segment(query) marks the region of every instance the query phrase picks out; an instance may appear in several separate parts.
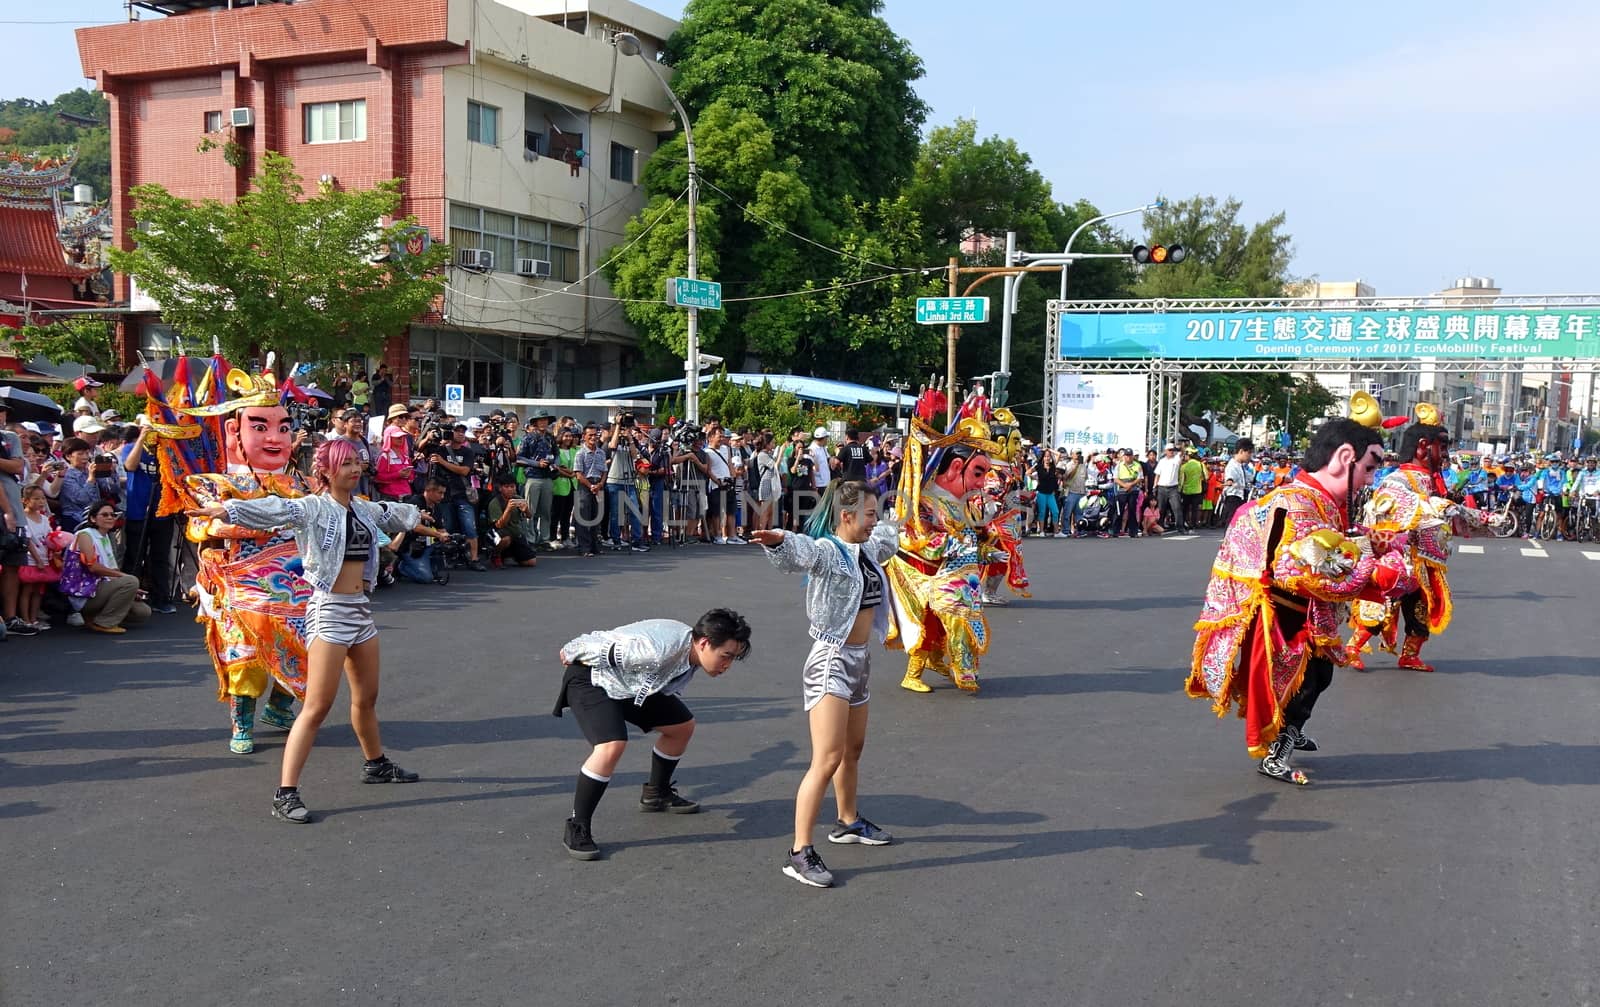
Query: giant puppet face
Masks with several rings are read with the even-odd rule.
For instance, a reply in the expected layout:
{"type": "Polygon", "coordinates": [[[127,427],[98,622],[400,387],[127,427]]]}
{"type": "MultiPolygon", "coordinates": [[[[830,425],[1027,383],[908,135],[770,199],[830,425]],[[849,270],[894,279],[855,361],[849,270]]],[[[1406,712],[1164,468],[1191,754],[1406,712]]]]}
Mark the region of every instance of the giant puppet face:
{"type": "Polygon", "coordinates": [[[239,409],[225,422],[225,436],[231,464],[241,464],[256,472],[279,473],[287,468],[292,458],[292,433],[287,412],[282,406],[249,406],[239,409]]]}
{"type": "Polygon", "coordinates": [[[956,498],[964,500],[984,490],[992,466],[988,455],[978,452],[967,458],[955,457],[946,469],[935,476],[934,483],[956,498]]]}

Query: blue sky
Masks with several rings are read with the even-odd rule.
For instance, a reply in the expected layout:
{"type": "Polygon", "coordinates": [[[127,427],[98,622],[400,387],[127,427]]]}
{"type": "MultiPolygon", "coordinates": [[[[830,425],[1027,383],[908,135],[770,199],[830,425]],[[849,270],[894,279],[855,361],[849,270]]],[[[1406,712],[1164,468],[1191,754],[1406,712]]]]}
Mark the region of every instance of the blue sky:
{"type": "MultiPolygon", "coordinates": [[[[1463,275],[1492,275],[1509,294],[1600,292],[1597,204],[1589,186],[1600,145],[1594,126],[1600,102],[1600,64],[1587,50],[1600,33],[1600,5],[1581,1],[1351,0],[1338,6],[1256,2],[1063,4],[1060,0],[1001,0],[981,5],[951,0],[887,0],[884,16],[926,62],[919,92],[932,107],[931,126],[974,115],[981,133],[1015,138],[1065,202],[1085,197],[1106,211],[1140,205],[1158,194],[1236,196],[1250,221],[1283,210],[1295,241],[1294,274],[1330,280],[1361,278],[1391,296],[1430,292],[1463,275]]],[[[16,24],[16,20],[120,20],[121,0],[57,0],[45,6],[6,0],[0,10],[8,58],[0,62],[0,96],[48,97],[81,84],[70,24],[16,24]]],[[[683,5],[659,1],[650,5],[676,16],[683,5]]]]}

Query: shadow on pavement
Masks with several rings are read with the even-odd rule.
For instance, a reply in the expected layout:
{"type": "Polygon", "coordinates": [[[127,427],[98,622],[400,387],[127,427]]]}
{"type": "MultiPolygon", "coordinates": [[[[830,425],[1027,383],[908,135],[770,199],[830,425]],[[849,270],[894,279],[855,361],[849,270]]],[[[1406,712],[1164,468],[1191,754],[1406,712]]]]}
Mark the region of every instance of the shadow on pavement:
{"type": "Polygon", "coordinates": [[[1498,744],[1491,748],[1374,755],[1330,756],[1306,763],[1307,767],[1321,769],[1315,776],[1318,788],[1351,788],[1413,785],[1419,783],[1460,783],[1480,781],[1520,780],[1543,786],[1593,785],[1600,782],[1600,746],[1549,742],[1531,745],[1498,744]]]}
{"type": "MultiPolygon", "coordinates": [[[[1481,674],[1495,677],[1530,678],[1563,675],[1592,677],[1598,665],[1593,657],[1551,656],[1508,657],[1502,658],[1461,659],[1445,657],[1435,659],[1439,674],[1481,674]]],[[[1375,665],[1369,657],[1369,666],[1373,671],[1398,670],[1392,667],[1386,668],[1380,663],[1375,665]]],[[[1410,670],[1401,674],[1417,674],[1410,670]]],[[[1425,659],[1432,656],[1424,652],[1425,659]]]]}
{"type": "Polygon", "coordinates": [[[1117,692],[1153,695],[1182,693],[1185,671],[1169,667],[1153,669],[1131,669],[1101,672],[1082,672],[1065,669],[1052,673],[1028,675],[1014,675],[997,671],[982,676],[982,695],[989,697],[1014,697],[1117,692]]]}
{"type": "Polygon", "coordinates": [[[1109,597],[1078,599],[1043,598],[1015,599],[1003,607],[1020,610],[1114,611],[1123,612],[1132,612],[1161,609],[1194,609],[1198,614],[1201,596],[1197,593],[1178,596],[1157,596],[1134,598],[1117,598],[1109,597]]]}
{"type": "MultiPolygon", "coordinates": [[[[123,781],[202,772],[238,765],[241,757],[170,757],[124,756],[73,763],[24,765],[0,761],[0,786],[30,788],[77,782],[102,783],[108,781],[123,781]]],[[[206,732],[210,738],[219,737],[215,732],[206,732]]]]}

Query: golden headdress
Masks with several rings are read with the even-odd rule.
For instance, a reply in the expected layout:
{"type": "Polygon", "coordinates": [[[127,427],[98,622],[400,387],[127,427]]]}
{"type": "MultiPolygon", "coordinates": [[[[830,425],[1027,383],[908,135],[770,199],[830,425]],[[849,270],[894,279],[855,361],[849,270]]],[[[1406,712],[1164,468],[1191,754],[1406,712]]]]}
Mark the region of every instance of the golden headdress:
{"type": "Polygon", "coordinates": [[[899,497],[901,503],[899,512],[909,536],[915,541],[921,537],[920,509],[923,486],[934,474],[930,471],[944,450],[962,446],[999,458],[1005,447],[994,440],[989,425],[978,417],[962,417],[948,434],[942,434],[913,415],[910,420],[910,432],[905,441],[901,490],[899,497]]]}

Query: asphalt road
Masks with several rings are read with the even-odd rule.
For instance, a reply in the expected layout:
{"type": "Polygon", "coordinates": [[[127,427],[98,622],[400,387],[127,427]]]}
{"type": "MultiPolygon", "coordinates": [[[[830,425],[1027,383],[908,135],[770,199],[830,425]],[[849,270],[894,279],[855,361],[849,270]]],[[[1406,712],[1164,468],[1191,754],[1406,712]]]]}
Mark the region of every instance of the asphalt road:
{"type": "Polygon", "coordinates": [[[377,597],[386,660],[380,713],[390,754],[425,777],[413,787],[361,787],[359,754],[342,708],[329,720],[302,783],[317,823],[293,827],[268,816],[284,736],[265,729],[255,756],[232,756],[197,627],[180,615],[119,639],[62,629],[0,646],[0,1004],[691,1004],[1586,1004],[1600,1001],[1596,604],[1600,564],[1568,544],[1523,556],[1524,543],[1496,542],[1456,560],[1457,624],[1426,651],[1440,673],[1341,672],[1309,726],[1324,751],[1298,759],[1318,782],[1301,790],[1258,777],[1242,746],[1242,728],[1180,692],[1214,537],[1184,541],[1028,542],[1035,598],[995,612],[982,696],[903,693],[898,656],[875,654],[873,722],[862,772],[863,812],[899,837],[889,848],[820,846],[840,882],[832,891],[804,888],[778,873],[808,746],[797,681],[806,646],[799,579],[776,574],[754,547],[544,561],[538,570],[463,576],[448,588],[401,587],[377,597]],[[692,619],[712,603],[737,606],[756,627],[754,655],[717,681],[699,677],[686,697],[701,723],[678,779],[706,808],[698,817],[636,813],[650,745],[635,742],[594,823],[606,860],[576,863],[558,845],[583,744],[573,720],[551,718],[559,645],[579,631],[653,615],[692,619]]]}

